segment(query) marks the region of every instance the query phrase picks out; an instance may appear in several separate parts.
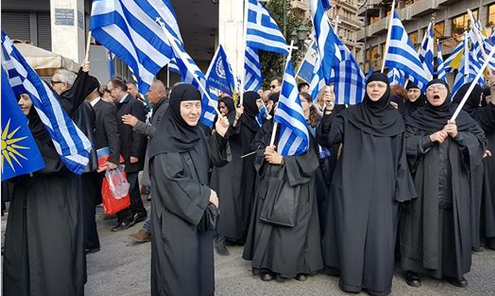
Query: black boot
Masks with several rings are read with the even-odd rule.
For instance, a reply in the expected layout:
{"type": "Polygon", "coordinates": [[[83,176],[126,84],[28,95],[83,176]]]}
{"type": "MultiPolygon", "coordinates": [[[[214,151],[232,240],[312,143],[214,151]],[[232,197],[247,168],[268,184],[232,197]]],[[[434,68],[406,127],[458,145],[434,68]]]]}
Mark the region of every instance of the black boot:
{"type": "Polygon", "coordinates": [[[223,236],[218,235],[215,240],[215,249],[217,254],[223,256],[228,256],[229,254],[229,252],[225,244],[225,240],[223,236]]]}
{"type": "Polygon", "coordinates": [[[420,287],[421,285],[421,281],[417,273],[411,272],[412,271],[407,271],[406,273],[405,280],[408,285],[412,287],[420,287]]]}

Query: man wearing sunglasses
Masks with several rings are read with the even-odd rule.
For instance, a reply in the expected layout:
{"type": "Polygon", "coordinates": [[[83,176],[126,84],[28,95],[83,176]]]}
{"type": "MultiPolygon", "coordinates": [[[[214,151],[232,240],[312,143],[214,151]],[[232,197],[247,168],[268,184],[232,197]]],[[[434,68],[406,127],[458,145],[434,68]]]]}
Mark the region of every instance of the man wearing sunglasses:
{"type": "Polygon", "coordinates": [[[275,93],[280,92],[281,88],[282,78],[280,77],[276,77],[271,81],[270,86],[270,90],[272,94],[275,93]]]}

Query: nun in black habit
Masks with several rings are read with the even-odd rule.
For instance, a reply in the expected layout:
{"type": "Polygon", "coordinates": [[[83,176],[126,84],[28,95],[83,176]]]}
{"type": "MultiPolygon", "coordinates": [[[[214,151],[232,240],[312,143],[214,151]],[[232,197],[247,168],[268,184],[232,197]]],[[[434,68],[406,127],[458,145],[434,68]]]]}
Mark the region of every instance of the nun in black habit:
{"type": "Polygon", "coordinates": [[[152,203],[152,243],[151,266],[151,295],[189,295],[214,295],[213,233],[210,227],[204,227],[212,216],[208,215],[212,206],[218,206],[217,194],[209,187],[208,170],[211,165],[226,165],[230,159],[230,150],[225,136],[228,128],[228,121],[223,117],[219,117],[215,125],[216,132],[208,139],[198,124],[201,114],[201,93],[191,84],[179,84],[172,89],[169,106],[164,115],[157,123],[157,132],[150,141],[149,155],[150,159],[150,175],[153,194],[152,203]]]}
{"type": "Polygon", "coordinates": [[[276,276],[278,280],[294,278],[301,281],[305,280],[307,275],[313,274],[323,268],[320,243],[321,241],[315,185],[315,173],[319,166],[317,146],[313,137],[310,132],[310,146],[307,152],[298,156],[289,156],[283,157],[274,151],[274,147],[269,145],[274,124],[272,119],[265,123],[260,131],[256,136],[251,146],[256,152],[255,166],[257,174],[257,183],[252,215],[243,255],[244,260],[251,260],[252,270],[254,276],[260,274],[261,279],[265,281],[273,280],[276,276]]]}
{"type": "Polygon", "coordinates": [[[408,96],[408,100],[405,101],[404,114],[404,118],[410,115],[418,109],[425,106],[426,102],[426,96],[422,93],[421,89],[414,84],[410,82],[409,82],[406,88],[408,96]]]}
{"type": "Polygon", "coordinates": [[[224,239],[231,243],[244,244],[247,232],[251,210],[254,191],[254,186],[256,174],[254,166],[254,155],[250,155],[242,158],[241,157],[250,153],[250,146],[259,128],[256,117],[259,111],[259,107],[263,102],[257,92],[251,91],[245,93],[243,97],[243,109],[238,108],[237,112],[232,98],[227,98],[219,100],[220,106],[225,105],[228,110],[227,118],[229,119],[230,125],[228,132],[229,143],[232,153],[232,161],[224,167],[214,167],[212,172],[211,185],[212,189],[216,191],[220,200],[220,208],[221,215],[218,223],[216,243],[216,250],[218,254],[224,255],[228,255],[228,251],[225,246],[224,239]]]}
{"type": "Polygon", "coordinates": [[[365,290],[372,295],[386,295],[391,292],[394,264],[394,253],[399,203],[413,199],[416,195],[407,164],[405,149],[404,126],[401,115],[390,103],[390,89],[387,76],[381,73],[376,73],[371,76],[367,83],[365,96],[363,102],[350,107],[335,116],[326,113],[316,133],[321,146],[330,147],[336,143],[343,143],[341,154],[336,166],[331,186],[331,196],[333,207],[329,207],[328,216],[322,245],[325,265],[340,275],[339,287],[346,292],[358,292],[365,290]]]}
{"type": "Polygon", "coordinates": [[[482,159],[486,142],[483,131],[465,111],[461,111],[454,122],[449,121],[457,107],[450,103],[450,95],[448,85],[442,80],[434,79],[427,84],[427,105],[406,119],[406,148],[408,160],[418,194],[418,198],[406,204],[401,213],[400,233],[401,253],[401,268],[406,271],[406,283],[417,288],[421,283],[417,273],[426,274],[439,279],[444,278],[454,285],[464,287],[468,284],[463,276],[471,268],[470,187],[468,174],[474,159],[478,163],[482,159]]]}
{"type": "MultiPolygon", "coordinates": [[[[86,281],[86,262],[84,244],[81,178],[67,169],[60,158],[49,134],[32,104],[29,97],[22,95],[19,104],[28,118],[29,126],[46,167],[29,175],[20,176],[14,179],[14,189],[9,211],[5,240],[3,260],[3,295],[11,296],[49,295],[53,296],[84,295],[84,285],[86,281]]],[[[70,115],[70,107],[64,110],[70,115]]]]}
{"type": "MultiPolygon", "coordinates": [[[[488,165],[489,158],[481,159],[475,156],[475,159],[471,159],[471,169],[469,173],[471,189],[471,227],[472,249],[477,252],[485,243],[495,239],[495,197],[491,191],[490,183],[494,183],[495,178],[490,179],[488,165]]],[[[483,92],[482,87],[476,84],[462,109],[471,115],[484,131],[488,142],[488,149],[495,148],[495,144],[493,141],[495,130],[495,105],[491,103],[485,106],[480,106],[483,92]],[[492,138],[492,145],[490,145],[490,138],[492,138]]],[[[466,83],[457,91],[452,101],[455,104],[459,104],[465,95],[471,83],[466,83]]]]}

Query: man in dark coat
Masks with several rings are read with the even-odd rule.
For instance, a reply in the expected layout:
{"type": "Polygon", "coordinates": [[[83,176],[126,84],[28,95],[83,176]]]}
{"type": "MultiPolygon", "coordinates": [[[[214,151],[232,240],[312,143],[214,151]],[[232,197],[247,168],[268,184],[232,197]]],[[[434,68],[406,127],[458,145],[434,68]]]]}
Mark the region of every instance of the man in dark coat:
{"type": "MultiPolygon", "coordinates": [[[[138,222],[146,220],[147,212],[142,202],[139,189],[138,178],[139,171],[143,170],[145,157],[146,145],[147,140],[145,136],[133,130],[131,126],[125,124],[120,120],[118,120],[121,146],[121,154],[124,159],[125,166],[125,170],[127,174],[127,179],[130,185],[129,192],[131,203],[130,207],[117,213],[119,221],[118,225],[111,229],[114,231],[118,231],[126,229],[138,222]]],[[[107,83],[107,88],[110,92],[118,111],[116,116],[121,119],[123,115],[131,114],[141,121],[145,121],[145,114],[143,104],[127,93],[127,86],[121,79],[112,79],[107,83]]]]}
{"type": "MultiPolygon", "coordinates": [[[[151,124],[148,124],[139,120],[134,116],[129,114],[122,116],[122,122],[134,128],[133,130],[147,136],[149,139],[153,138],[156,130],[156,126],[158,122],[163,116],[168,107],[169,103],[166,94],[165,87],[160,80],[155,79],[152,83],[146,95],[149,103],[153,105],[151,119],[151,124]]],[[[142,243],[151,241],[151,214],[146,220],[142,228],[137,232],[128,236],[132,239],[139,243],[142,243]]],[[[149,162],[148,155],[146,155],[145,163],[143,173],[143,179],[142,183],[145,184],[146,180],[149,186],[149,162]]]]}
{"type": "MultiPolygon", "coordinates": [[[[116,114],[117,110],[115,106],[111,103],[106,102],[102,100],[99,94],[99,83],[96,78],[91,77],[94,84],[98,85],[90,95],[86,99],[96,114],[95,122],[94,143],[94,149],[97,150],[105,147],[109,147],[109,157],[106,163],[102,164],[102,168],[113,169],[117,167],[119,163],[120,145],[120,138],[116,114]]],[[[85,218],[86,252],[91,253],[97,251],[100,247],[95,218],[95,206],[102,202],[101,191],[103,178],[105,177],[105,172],[95,173],[94,177],[88,189],[92,193],[84,198],[87,204],[84,216],[85,218]]]]}

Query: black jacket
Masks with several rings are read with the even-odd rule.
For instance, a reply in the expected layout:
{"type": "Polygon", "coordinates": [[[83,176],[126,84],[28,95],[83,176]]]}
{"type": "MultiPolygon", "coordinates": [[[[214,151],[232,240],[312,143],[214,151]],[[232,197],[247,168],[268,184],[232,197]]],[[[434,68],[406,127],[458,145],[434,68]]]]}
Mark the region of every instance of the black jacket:
{"type": "Polygon", "coordinates": [[[99,100],[93,108],[96,114],[95,127],[95,140],[94,145],[96,150],[108,146],[110,151],[110,156],[108,161],[117,164],[119,163],[119,155],[121,150],[120,137],[117,114],[117,109],[114,104],[99,100]]]}
{"type": "Polygon", "coordinates": [[[134,132],[132,127],[123,123],[121,119],[123,115],[129,114],[134,116],[139,120],[143,122],[145,121],[145,114],[143,104],[130,95],[127,95],[123,103],[116,103],[117,107],[117,115],[121,144],[121,154],[125,161],[126,172],[138,172],[142,170],[144,166],[144,162],[147,140],[146,136],[135,131],[134,132]],[[131,156],[138,158],[139,162],[131,164],[130,159],[131,156]]]}

